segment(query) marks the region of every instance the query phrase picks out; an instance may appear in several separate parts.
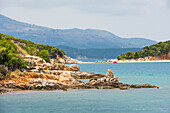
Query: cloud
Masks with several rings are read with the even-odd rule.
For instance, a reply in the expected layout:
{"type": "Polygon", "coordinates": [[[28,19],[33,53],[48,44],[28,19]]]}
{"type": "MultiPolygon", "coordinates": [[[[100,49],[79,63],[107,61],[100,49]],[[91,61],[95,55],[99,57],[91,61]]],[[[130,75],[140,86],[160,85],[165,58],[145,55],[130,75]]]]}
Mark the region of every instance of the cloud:
{"type": "Polygon", "coordinates": [[[70,28],[82,28],[84,29],[89,28],[102,29],[110,31],[120,36],[125,37],[134,37],[138,36],[143,37],[149,37],[154,40],[167,40],[170,36],[169,32],[170,26],[169,27],[170,13],[170,0],[0,0],[0,13],[5,15],[16,20],[39,25],[55,28],[61,29],[70,28]]]}
{"type": "Polygon", "coordinates": [[[49,0],[51,1],[47,0],[0,0],[7,4],[8,5],[14,7],[14,6],[19,7],[29,8],[38,9],[49,9],[54,8],[52,9],[62,8],[66,8],[81,11],[85,13],[100,13],[110,15],[120,16],[131,15],[135,15],[148,14],[160,9],[161,8],[165,8],[168,0],[49,0]]]}

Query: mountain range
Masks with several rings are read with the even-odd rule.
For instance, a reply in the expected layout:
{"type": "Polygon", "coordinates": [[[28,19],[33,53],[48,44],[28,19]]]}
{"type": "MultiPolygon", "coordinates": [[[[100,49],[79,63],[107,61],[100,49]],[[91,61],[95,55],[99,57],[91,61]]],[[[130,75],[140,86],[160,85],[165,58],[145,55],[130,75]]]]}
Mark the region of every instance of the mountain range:
{"type": "Polygon", "coordinates": [[[57,46],[62,45],[80,49],[99,48],[143,48],[144,46],[148,46],[157,43],[156,41],[151,40],[143,38],[123,38],[116,35],[110,32],[104,30],[88,29],[82,30],[84,29],[76,29],[78,28],[70,29],[64,29],[64,30],[45,27],[40,26],[17,21],[0,14],[0,33],[2,33],[14,36],[22,39],[26,39],[40,44],[47,44],[53,46],[57,46]]]}

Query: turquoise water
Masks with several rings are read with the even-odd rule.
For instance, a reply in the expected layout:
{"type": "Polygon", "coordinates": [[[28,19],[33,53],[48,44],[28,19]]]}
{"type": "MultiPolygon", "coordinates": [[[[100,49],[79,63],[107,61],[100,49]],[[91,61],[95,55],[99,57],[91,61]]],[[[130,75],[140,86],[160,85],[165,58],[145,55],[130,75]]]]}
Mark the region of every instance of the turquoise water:
{"type": "Polygon", "coordinates": [[[161,89],[133,89],[129,90],[107,89],[100,89],[74,90],[62,91],[58,90],[54,91],[36,91],[16,92],[12,94],[6,94],[0,95],[0,113],[170,113],[170,63],[121,63],[115,64],[109,63],[111,64],[79,64],[81,72],[82,71],[97,72],[105,74],[108,68],[114,72],[115,76],[120,77],[120,81],[124,83],[135,84],[149,83],[151,84],[158,85],[161,89]]]}

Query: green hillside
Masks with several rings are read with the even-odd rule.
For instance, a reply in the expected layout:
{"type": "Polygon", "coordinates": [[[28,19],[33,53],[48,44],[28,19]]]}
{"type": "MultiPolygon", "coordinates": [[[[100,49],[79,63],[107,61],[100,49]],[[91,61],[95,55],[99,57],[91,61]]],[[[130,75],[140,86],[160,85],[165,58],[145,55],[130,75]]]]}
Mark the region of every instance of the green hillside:
{"type": "Polygon", "coordinates": [[[53,47],[48,45],[37,44],[33,42],[23,39],[14,38],[14,37],[10,35],[0,34],[0,65],[6,65],[9,69],[14,70],[19,68],[20,69],[26,67],[27,62],[24,62],[21,56],[29,54],[29,55],[38,56],[42,58],[47,61],[49,61],[49,58],[52,58],[57,59],[57,54],[59,57],[63,57],[66,53],[62,50],[58,48],[53,47]]]}
{"type": "Polygon", "coordinates": [[[169,54],[167,53],[170,52],[170,39],[169,41],[161,42],[158,43],[150,46],[149,47],[147,46],[143,48],[143,50],[135,52],[127,52],[126,54],[122,54],[116,58],[120,59],[118,60],[125,59],[140,58],[142,58],[150,56],[161,56],[165,54],[169,54]]]}
{"type": "Polygon", "coordinates": [[[49,53],[49,57],[51,58],[55,58],[57,57],[56,54],[60,56],[61,57],[66,54],[64,51],[58,48],[53,47],[49,45],[37,44],[31,41],[23,39],[14,38],[13,36],[9,35],[0,34],[2,36],[6,38],[7,39],[14,41],[14,43],[18,43],[16,44],[18,45],[23,49],[26,51],[27,51],[27,53],[31,55],[38,56],[39,52],[41,52],[43,50],[47,50],[49,53]]]}
{"type": "Polygon", "coordinates": [[[23,61],[22,57],[20,55],[17,51],[17,47],[16,46],[11,40],[6,38],[5,36],[4,38],[5,35],[0,34],[0,65],[4,65],[8,67],[8,69],[12,71],[16,69],[19,69],[26,68],[27,64],[27,62],[23,61]]]}

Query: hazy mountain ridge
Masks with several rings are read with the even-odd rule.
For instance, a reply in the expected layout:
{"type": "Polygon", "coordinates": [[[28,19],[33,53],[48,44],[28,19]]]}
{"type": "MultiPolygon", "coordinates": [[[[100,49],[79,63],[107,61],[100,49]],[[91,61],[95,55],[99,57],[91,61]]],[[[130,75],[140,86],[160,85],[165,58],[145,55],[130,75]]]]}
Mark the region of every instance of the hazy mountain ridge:
{"type": "Polygon", "coordinates": [[[9,18],[2,15],[0,15],[0,32],[6,34],[12,35],[16,37],[33,41],[36,43],[44,44],[48,44],[54,46],[63,45],[72,47],[77,48],[141,48],[149,45],[154,44],[157,42],[148,39],[140,38],[122,38],[104,30],[86,29],[84,30],[75,28],[73,29],[64,29],[66,30],[55,29],[29,24],[17,21],[9,18]]]}
{"type": "Polygon", "coordinates": [[[129,51],[134,52],[142,50],[142,48],[97,48],[83,49],[79,49],[66,46],[60,45],[61,46],[56,46],[56,47],[61,49],[65,51],[67,54],[69,56],[76,59],[87,59],[85,58],[90,59],[90,58],[95,59],[105,59],[103,58],[110,59],[117,58],[117,56],[122,55],[120,54],[127,53],[129,51]]]}

